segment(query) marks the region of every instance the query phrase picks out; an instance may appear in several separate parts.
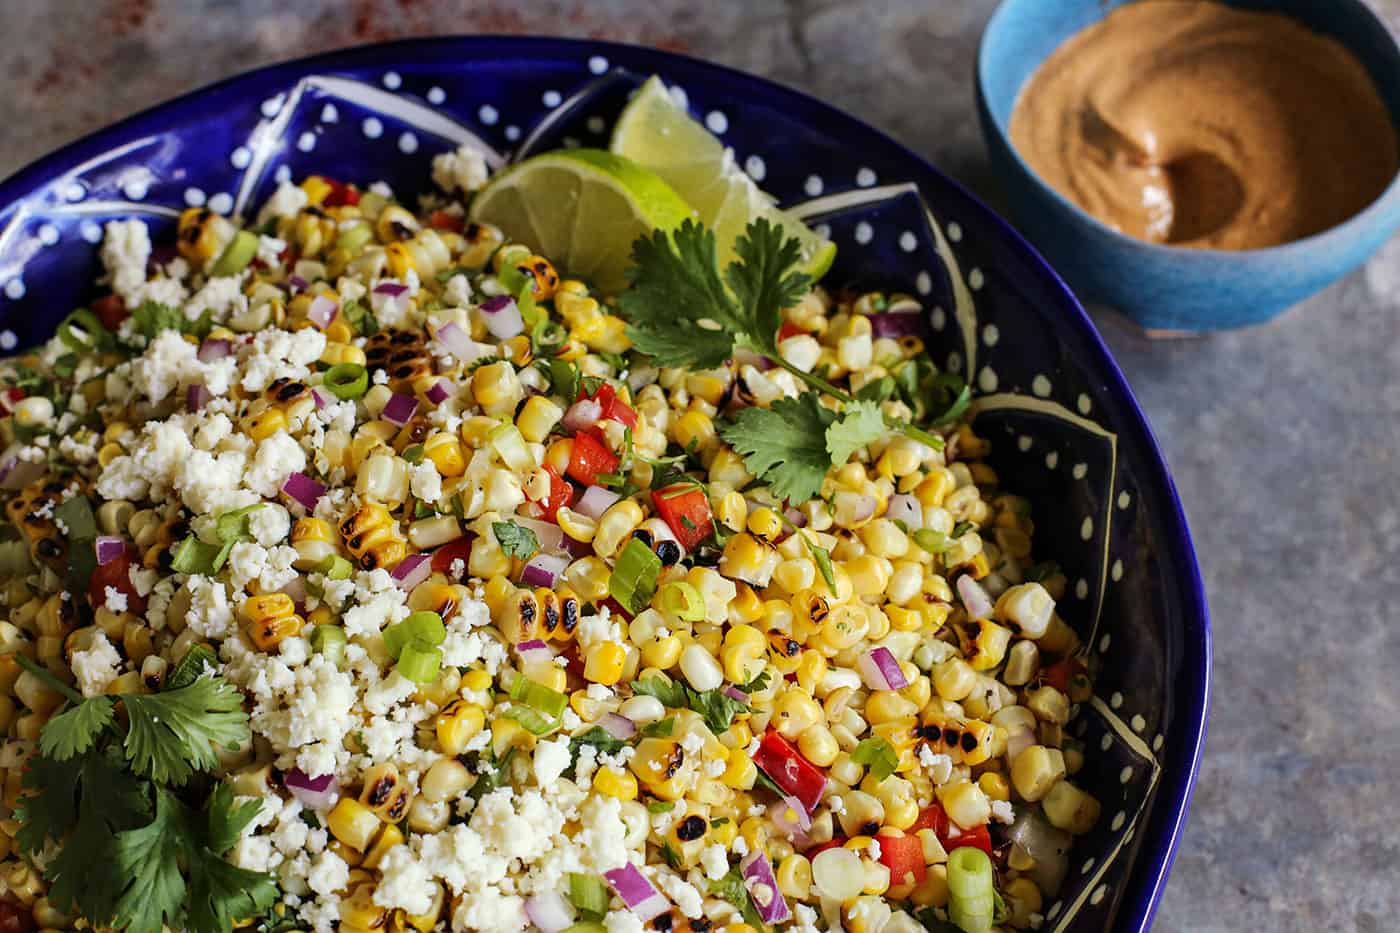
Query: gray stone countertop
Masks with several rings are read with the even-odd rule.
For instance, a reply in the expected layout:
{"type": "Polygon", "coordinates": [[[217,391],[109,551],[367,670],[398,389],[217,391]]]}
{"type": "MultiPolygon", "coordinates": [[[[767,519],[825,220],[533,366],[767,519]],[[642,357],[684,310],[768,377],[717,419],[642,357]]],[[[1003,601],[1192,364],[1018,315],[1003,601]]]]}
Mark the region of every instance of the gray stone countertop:
{"type": "MultiPolygon", "coordinates": [[[[1400,773],[1400,542],[1400,240],[1394,240],[1364,268],[1269,325],[1240,333],[1168,342],[1151,341],[1109,314],[1098,320],[1164,445],[1195,533],[1214,617],[1216,669],[1210,737],[1191,817],[1155,929],[1169,931],[1338,929],[1373,933],[1400,928],[1396,778],[1400,773]]],[[[825,98],[891,133],[995,203],[998,196],[976,124],[971,78],[976,42],[996,0],[881,0],[698,3],[691,0],[360,0],[356,2],[257,0],[10,0],[0,6],[0,67],[7,88],[0,98],[0,176],[90,130],[173,95],[256,65],[359,42],[444,32],[532,32],[604,37],[680,50],[775,78],[825,98]]],[[[1400,26],[1400,0],[1371,0],[1393,27],[1400,26]]]]}

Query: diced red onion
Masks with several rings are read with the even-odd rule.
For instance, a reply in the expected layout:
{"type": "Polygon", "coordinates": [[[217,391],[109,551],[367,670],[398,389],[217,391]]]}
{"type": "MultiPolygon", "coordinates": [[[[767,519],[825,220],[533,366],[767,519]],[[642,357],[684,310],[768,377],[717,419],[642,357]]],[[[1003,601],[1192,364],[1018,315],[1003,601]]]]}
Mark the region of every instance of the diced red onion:
{"type": "Polygon", "coordinates": [[[768,812],[770,820],[781,833],[794,847],[803,848],[810,844],[811,817],[803,803],[794,796],[787,796],[770,805],[768,812]]]}
{"type": "Polygon", "coordinates": [[[747,348],[735,348],[732,358],[737,368],[741,368],[745,365],[752,365],[757,369],[761,371],[769,370],[776,365],[767,357],[747,348]]]}
{"type": "Polygon", "coordinates": [[[525,899],[524,908],[531,923],[543,933],[557,933],[573,925],[576,915],[574,906],[559,891],[543,891],[525,899]]]}
{"type": "Polygon", "coordinates": [[[96,559],[99,566],[104,565],[122,556],[126,549],[126,542],[119,536],[104,535],[97,538],[95,542],[96,559]]]}
{"type": "Polygon", "coordinates": [[[211,400],[212,395],[203,383],[196,383],[188,387],[187,392],[186,404],[189,411],[199,411],[211,400]]]}
{"type": "Polygon", "coordinates": [[[567,430],[573,433],[592,427],[602,417],[602,408],[600,403],[592,399],[585,398],[574,403],[567,409],[561,421],[561,425],[567,430]]]}
{"type": "Polygon", "coordinates": [[[523,585],[552,589],[570,562],[568,558],[555,554],[541,552],[530,559],[522,570],[521,581],[523,585]]]}
{"type": "Polygon", "coordinates": [[[560,549],[574,560],[594,554],[593,548],[591,542],[578,541],[564,534],[561,538],[560,549]]]}
{"type": "Polygon", "coordinates": [[[854,521],[859,522],[865,521],[873,516],[878,504],[874,496],[868,495],[862,495],[858,506],[853,512],[853,516],[854,521]]]}
{"type": "Polygon", "coordinates": [[[429,388],[425,394],[428,401],[435,405],[439,405],[453,394],[454,389],[453,384],[444,379],[439,381],[429,388]]]}
{"type": "Polygon", "coordinates": [[[918,311],[889,311],[868,315],[871,326],[873,338],[897,338],[905,336],[915,336],[925,333],[924,315],[918,311]]]}
{"type": "Polygon", "coordinates": [[[643,922],[650,920],[669,909],[669,903],[643,875],[635,865],[629,863],[620,868],[605,872],[604,877],[630,910],[643,922]]]}
{"type": "Polygon", "coordinates": [[[311,777],[295,767],[285,774],[283,781],[288,790],[307,808],[315,810],[329,809],[338,796],[338,782],[333,774],[328,774],[311,777]]]}
{"type": "Polygon", "coordinates": [[[595,520],[600,519],[603,513],[620,499],[619,494],[600,486],[589,486],[574,507],[574,510],[595,520]]]}
{"type": "Polygon", "coordinates": [[[1005,835],[1009,840],[1019,845],[1031,856],[1036,864],[1026,873],[1046,894],[1052,897],[1058,893],[1068,868],[1068,854],[1074,838],[1068,833],[1052,826],[1038,808],[1018,808],[1015,820],[1005,835]]]}
{"type": "Polygon", "coordinates": [[[1037,736],[1033,729],[1024,726],[1012,727],[1008,732],[1006,750],[1006,760],[1013,761],[1023,751],[1033,745],[1037,744],[1037,736]]]}
{"type": "Polygon", "coordinates": [[[784,515],[791,524],[798,528],[804,528],[807,524],[807,515],[798,509],[790,507],[784,511],[784,515]]]}
{"type": "Polygon", "coordinates": [[[968,574],[962,574],[957,581],[957,589],[970,619],[990,619],[993,613],[993,604],[990,597],[984,588],[968,574]]]}
{"type": "Polygon", "coordinates": [[[327,403],[327,400],[324,393],[318,388],[312,388],[312,395],[318,411],[324,409],[327,403]]]}
{"type": "Polygon", "coordinates": [[[637,366],[630,369],[626,380],[629,388],[634,396],[647,385],[655,382],[659,374],[658,370],[654,367],[648,366],[637,366]]]}
{"type": "Polygon", "coordinates": [[[923,526],[923,510],[918,500],[910,494],[897,494],[890,497],[885,517],[893,521],[901,521],[910,532],[920,530],[923,526]]]}
{"type": "Polygon", "coordinates": [[[232,344],[230,340],[218,338],[211,338],[205,340],[200,346],[197,357],[200,362],[209,363],[229,356],[232,351],[232,344]]]}
{"type": "Polygon", "coordinates": [[[294,472],[288,475],[281,488],[283,492],[296,501],[309,511],[314,511],[317,503],[326,492],[326,487],[319,482],[299,472],[294,472]]]}
{"type": "Polygon", "coordinates": [[[417,413],[419,402],[412,396],[396,393],[390,397],[381,414],[384,419],[402,428],[417,413]]]}
{"type": "Polygon", "coordinates": [[[295,274],[288,277],[287,282],[291,294],[295,295],[306,289],[309,284],[307,280],[301,276],[295,274]]]}
{"type": "Polygon", "coordinates": [[[787,921],[791,916],[791,912],[778,886],[770,863],[766,855],[759,849],[748,854],[740,863],[740,870],[760,918],[767,924],[777,924],[787,921]],[[771,895],[760,889],[765,887],[771,895]]]}
{"type": "Polygon", "coordinates": [[[323,330],[330,325],[335,318],[339,310],[339,303],[327,295],[317,295],[312,301],[307,311],[307,318],[318,328],[323,330]]]}
{"type": "Polygon", "coordinates": [[[562,548],[562,542],[565,536],[558,525],[540,520],[516,515],[511,518],[521,527],[530,529],[536,536],[542,552],[559,552],[562,548]]]}
{"type": "Polygon", "coordinates": [[[625,741],[631,739],[637,732],[636,724],[631,720],[619,714],[610,712],[604,715],[599,721],[599,725],[615,739],[625,741]]]}
{"type": "Polygon", "coordinates": [[[514,299],[506,295],[499,295],[488,299],[478,307],[485,324],[490,333],[499,340],[506,340],[523,332],[524,324],[522,315],[514,299]]]}
{"type": "Polygon", "coordinates": [[[748,693],[731,684],[724,687],[722,691],[725,695],[741,703],[747,704],[750,698],[748,693]]]}
{"type": "Polygon", "coordinates": [[[301,604],[305,603],[308,593],[306,583],[306,577],[302,575],[298,575],[282,587],[277,591],[290,597],[294,603],[301,604]]]}
{"type": "Polygon", "coordinates": [[[395,315],[400,315],[407,310],[411,300],[410,290],[407,285],[392,280],[379,283],[373,288],[370,295],[370,301],[371,307],[376,314],[383,314],[387,311],[391,311],[395,315]]]}
{"type": "Polygon", "coordinates": [[[484,356],[494,355],[495,349],[487,345],[477,343],[459,326],[451,321],[437,328],[435,338],[455,357],[461,362],[468,363],[484,356]]]}
{"type": "Polygon", "coordinates": [[[517,643],[516,650],[524,664],[547,664],[553,661],[554,655],[545,642],[537,639],[517,643]]]}
{"type": "Polygon", "coordinates": [[[427,554],[413,554],[402,559],[391,571],[391,575],[401,589],[410,591],[427,579],[431,572],[431,556],[427,554]]]}
{"type": "Polygon", "coordinates": [[[857,664],[865,684],[870,690],[898,690],[908,686],[908,680],[901,669],[897,660],[888,648],[880,646],[863,653],[859,656],[857,664]]]}

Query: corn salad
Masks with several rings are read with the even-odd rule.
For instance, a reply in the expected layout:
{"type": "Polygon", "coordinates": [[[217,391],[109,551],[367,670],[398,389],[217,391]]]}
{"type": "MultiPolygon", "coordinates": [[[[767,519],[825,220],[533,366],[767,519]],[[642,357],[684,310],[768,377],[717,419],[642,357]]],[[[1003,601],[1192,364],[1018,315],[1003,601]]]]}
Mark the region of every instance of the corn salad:
{"type": "MultiPolygon", "coordinates": [[[[249,929],[754,932],[761,926],[904,933],[935,917],[969,930],[1037,928],[1062,879],[1070,839],[1094,827],[1100,805],[1075,782],[1085,754],[1066,727],[1090,692],[1075,633],[1054,610],[1066,581],[1052,563],[1033,564],[1030,505],[998,482],[987,441],[956,420],[935,428],[942,448],[891,431],[830,468],[810,501],[781,500],[720,434],[736,411],[794,396],[803,388],[787,369],[742,356],[711,370],[656,369],[634,351],[617,303],[496,228],[464,219],[481,157],[466,148],[447,156],[473,185],[412,204],[321,175],[282,185],[246,227],[203,207],[186,210],[167,250],[136,220],[106,225],[102,295],[38,350],[0,364],[6,530],[0,546],[0,727],[4,727],[0,887],[20,926],[66,930],[90,925],[50,891],[52,855],[21,844],[25,780],[46,726],[71,697],[159,695],[182,660],[207,650],[213,673],[237,689],[252,734],[177,793],[192,803],[218,785],[257,808],[225,858],[275,881],[278,901],[265,915],[232,918],[249,929]]],[[[934,375],[918,335],[880,336],[886,316],[920,309],[911,296],[812,290],[783,313],[782,358],[853,394],[868,390],[890,417],[925,421],[935,414],[902,388],[934,375]]]]}

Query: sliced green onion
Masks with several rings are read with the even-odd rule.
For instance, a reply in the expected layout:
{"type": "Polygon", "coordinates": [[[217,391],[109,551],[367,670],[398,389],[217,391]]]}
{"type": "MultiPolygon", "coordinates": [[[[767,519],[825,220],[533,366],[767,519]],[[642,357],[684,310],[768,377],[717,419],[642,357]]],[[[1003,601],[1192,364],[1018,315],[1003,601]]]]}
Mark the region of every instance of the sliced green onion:
{"type": "Polygon", "coordinates": [[[382,633],[385,646],[391,656],[397,659],[410,643],[418,641],[429,647],[434,647],[442,644],[446,637],[444,622],[438,613],[430,611],[421,611],[413,613],[401,622],[388,626],[382,633]]]}
{"type": "Polygon", "coordinates": [[[559,718],[567,705],[567,695],[523,676],[518,676],[510,687],[510,699],[523,703],[528,707],[552,718],[559,718]]]}
{"type": "Polygon", "coordinates": [[[609,594],[620,604],[634,614],[639,613],[647,607],[656,589],[656,585],[661,569],[661,559],[645,544],[636,537],[630,539],[616,560],[609,582],[609,594]]]}
{"type": "Polygon", "coordinates": [[[344,656],[347,643],[347,637],[343,629],[339,626],[331,624],[323,624],[315,627],[310,635],[310,643],[313,651],[323,655],[334,664],[339,666],[344,656]]]}
{"type": "Polygon", "coordinates": [[[919,547],[932,554],[941,554],[950,546],[946,534],[928,528],[917,529],[913,534],[913,540],[919,547]]]}
{"type": "Polygon", "coordinates": [[[548,734],[558,728],[560,723],[559,719],[548,717],[527,706],[519,705],[512,705],[503,715],[518,722],[521,726],[533,735],[539,736],[548,734]]]}
{"type": "Polygon", "coordinates": [[[362,223],[341,231],[334,244],[334,250],[343,250],[352,254],[356,253],[373,239],[373,229],[369,223],[362,223]]]}
{"type": "Polygon", "coordinates": [[[339,555],[330,555],[317,566],[316,570],[328,579],[335,580],[349,579],[354,574],[354,566],[349,560],[339,555]]]}
{"type": "Polygon", "coordinates": [[[674,801],[651,800],[647,804],[648,812],[654,814],[667,813],[674,809],[675,804],[674,801]]]}
{"type": "Polygon", "coordinates": [[[220,277],[234,275],[243,271],[253,260],[257,252],[259,239],[257,235],[247,230],[239,230],[209,271],[211,276],[220,277]]]}
{"type": "Polygon", "coordinates": [[[606,933],[607,929],[602,922],[594,921],[588,921],[577,923],[559,932],[561,933],[606,933]]]}
{"type": "Polygon", "coordinates": [[[375,220],[382,211],[391,203],[389,198],[372,190],[365,190],[360,193],[358,206],[361,216],[370,220],[375,220]]]}
{"type": "Polygon", "coordinates": [[[223,513],[217,518],[215,533],[222,543],[252,540],[252,535],[249,526],[249,514],[263,507],[264,503],[257,503],[253,505],[223,513]]]}
{"type": "Polygon", "coordinates": [[[426,684],[435,681],[439,673],[442,660],[442,653],[440,649],[419,639],[414,639],[403,646],[395,668],[402,676],[415,683],[426,684]]]}
{"type": "Polygon", "coordinates": [[[950,921],[965,933],[985,933],[993,927],[995,908],[995,898],[992,863],[986,853],[974,846],[963,846],[948,852],[947,869],[947,880],[949,892],[948,914],[950,921]]]}
{"type": "Polygon", "coordinates": [[[607,914],[611,896],[606,884],[600,876],[577,873],[568,873],[568,899],[584,918],[600,919],[607,914]]]}
{"type": "Polygon", "coordinates": [[[61,341],[68,349],[78,352],[92,351],[96,347],[107,332],[105,327],[92,311],[80,308],[72,312],[59,326],[57,333],[61,341]]]}
{"type": "Polygon", "coordinates": [[[424,446],[420,444],[416,444],[405,448],[400,456],[408,463],[416,465],[424,460],[425,452],[424,446]]]}
{"type": "Polygon", "coordinates": [[[695,586],[687,581],[673,581],[661,587],[658,593],[662,611],[676,616],[685,622],[697,622],[705,619],[705,607],[703,598],[695,586]]]}
{"type": "Polygon", "coordinates": [[[513,471],[524,472],[534,468],[535,463],[518,428],[512,423],[506,422],[493,429],[488,435],[488,442],[504,464],[513,471]]]}
{"type": "Polygon", "coordinates": [[[872,776],[881,781],[893,774],[899,764],[899,757],[889,742],[880,738],[869,738],[860,742],[851,755],[852,762],[868,767],[872,776]]]}
{"type": "Polygon", "coordinates": [[[206,544],[193,535],[189,535],[177,546],[172,556],[171,569],[176,572],[191,575],[209,575],[215,572],[221,563],[219,559],[223,554],[223,549],[218,545],[206,544]]]}
{"type": "Polygon", "coordinates": [[[331,367],[324,375],[324,385],[333,395],[342,400],[358,399],[368,391],[369,377],[365,367],[352,363],[342,363],[331,367]]]}

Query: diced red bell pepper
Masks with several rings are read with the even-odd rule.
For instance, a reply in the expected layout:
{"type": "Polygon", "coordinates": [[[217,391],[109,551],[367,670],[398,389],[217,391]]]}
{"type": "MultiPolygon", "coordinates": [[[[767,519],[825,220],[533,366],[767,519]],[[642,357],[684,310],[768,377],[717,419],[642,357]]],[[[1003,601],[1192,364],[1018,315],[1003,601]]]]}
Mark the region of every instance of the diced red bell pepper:
{"type": "Polygon", "coordinates": [[[981,826],[966,830],[953,826],[940,804],[934,803],[922,811],[915,823],[906,830],[907,834],[912,836],[922,829],[932,829],[947,852],[960,847],[971,846],[981,849],[990,855],[992,851],[991,839],[986,826],[981,826]]]}
{"type": "Polygon", "coordinates": [[[776,731],[770,731],[765,734],[753,758],[756,765],[760,768],[786,793],[794,797],[811,812],[821,800],[827,781],[825,774],[801,755],[795,747],[776,731]]]}
{"type": "Polygon", "coordinates": [[[432,211],[429,217],[429,226],[435,229],[448,231],[460,234],[464,228],[465,220],[463,215],[439,209],[432,211]]]}
{"type": "Polygon", "coordinates": [[[0,900],[0,933],[31,933],[36,930],[31,911],[9,900],[0,900]]]}
{"type": "Polygon", "coordinates": [[[18,387],[10,387],[0,391],[0,414],[8,415],[13,413],[18,403],[26,397],[25,391],[18,387]]]}
{"type": "Polygon", "coordinates": [[[589,431],[580,431],[574,436],[572,452],[566,473],[569,477],[586,486],[595,485],[599,475],[615,472],[620,462],[619,457],[610,450],[599,438],[589,431]]]}
{"type": "Polygon", "coordinates": [[[638,417],[634,410],[617,396],[616,388],[610,383],[604,382],[591,397],[585,394],[581,389],[577,400],[590,399],[598,403],[601,409],[600,420],[614,420],[630,428],[636,428],[638,417]]]}
{"type": "Polygon", "coordinates": [[[1080,659],[1068,657],[1042,669],[1039,676],[1042,683],[1053,687],[1062,692],[1067,692],[1070,681],[1085,669],[1080,659]]]}
{"type": "Polygon", "coordinates": [[[544,499],[533,501],[529,503],[533,515],[548,521],[557,522],[557,513],[560,508],[571,504],[575,494],[575,488],[558,473],[553,466],[546,464],[544,468],[550,482],[548,491],[544,499]]]}
{"type": "Polygon", "coordinates": [[[845,836],[837,835],[827,842],[814,845],[803,851],[803,855],[810,860],[814,858],[818,854],[829,849],[836,848],[844,845],[847,840],[845,836]]]}
{"type": "Polygon", "coordinates": [[[331,179],[325,179],[332,188],[321,204],[326,207],[353,206],[358,204],[360,199],[360,192],[354,185],[331,179]]]}
{"type": "Polygon", "coordinates": [[[667,524],[685,551],[691,550],[713,533],[713,520],[708,497],[704,489],[694,484],[682,483],[651,491],[651,496],[656,512],[667,524]]]}
{"type": "Polygon", "coordinates": [[[106,329],[115,332],[123,321],[129,317],[130,313],[126,308],[123,299],[113,293],[95,299],[92,303],[91,309],[106,329]]]}
{"type": "Polygon", "coordinates": [[[109,586],[127,597],[127,610],[139,616],[146,611],[147,599],[139,595],[130,578],[129,572],[132,562],[129,555],[123,554],[95,568],[89,580],[88,597],[90,605],[94,610],[106,604],[106,590],[109,586]]]}
{"type": "Polygon", "coordinates": [[[890,885],[913,884],[923,883],[926,875],[926,865],[921,841],[914,835],[893,836],[877,834],[876,839],[880,846],[880,854],[879,861],[890,869],[890,885]]]}
{"type": "Polygon", "coordinates": [[[433,552],[430,566],[432,572],[443,574],[453,579],[460,579],[465,576],[465,568],[469,560],[474,535],[469,534],[441,546],[433,552]],[[461,576],[454,575],[452,571],[452,564],[458,560],[462,561],[463,570],[461,576]]]}

